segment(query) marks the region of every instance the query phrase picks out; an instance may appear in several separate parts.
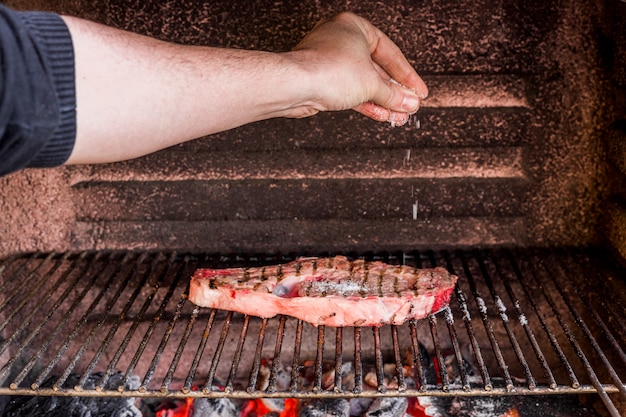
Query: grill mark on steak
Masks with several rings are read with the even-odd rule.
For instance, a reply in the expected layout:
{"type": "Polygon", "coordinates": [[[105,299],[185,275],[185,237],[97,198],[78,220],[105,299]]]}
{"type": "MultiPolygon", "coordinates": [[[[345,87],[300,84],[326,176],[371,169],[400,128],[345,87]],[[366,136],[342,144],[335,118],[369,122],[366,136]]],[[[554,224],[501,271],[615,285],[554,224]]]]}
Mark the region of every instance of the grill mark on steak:
{"type": "Polygon", "coordinates": [[[360,292],[361,298],[365,298],[367,295],[366,284],[369,278],[369,263],[365,262],[364,261],[363,268],[364,272],[363,273],[363,277],[361,281],[361,288],[360,292]]]}

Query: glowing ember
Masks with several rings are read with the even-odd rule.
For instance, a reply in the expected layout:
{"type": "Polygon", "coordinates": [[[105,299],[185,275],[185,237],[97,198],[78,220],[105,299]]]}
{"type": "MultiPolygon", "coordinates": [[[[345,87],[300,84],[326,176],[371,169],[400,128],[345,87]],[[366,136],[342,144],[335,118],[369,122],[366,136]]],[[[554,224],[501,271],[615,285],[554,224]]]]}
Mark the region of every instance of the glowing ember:
{"type": "Polygon", "coordinates": [[[193,398],[187,398],[185,401],[181,400],[169,401],[163,404],[157,409],[156,413],[156,417],[191,417],[193,409],[193,398]]]}

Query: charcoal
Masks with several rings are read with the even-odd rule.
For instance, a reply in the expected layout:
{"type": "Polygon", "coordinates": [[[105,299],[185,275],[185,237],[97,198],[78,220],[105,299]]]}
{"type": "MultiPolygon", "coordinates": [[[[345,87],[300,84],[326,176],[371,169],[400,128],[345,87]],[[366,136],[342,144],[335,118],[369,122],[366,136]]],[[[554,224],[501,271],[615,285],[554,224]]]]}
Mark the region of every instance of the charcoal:
{"type": "MultiPolygon", "coordinates": [[[[19,417],[24,416],[37,417],[141,417],[142,413],[135,406],[135,398],[119,398],[77,397],[13,396],[5,408],[3,416],[10,417],[19,417]]],[[[104,389],[111,390],[116,389],[122,382],[123,374],[117,373],[110,377],[104,389]]],[[[95,373],[88,378],[85,384],[85,389],[94,389],[102,377],[102,373],[95,373]]],[[[129,390],[136,390],[140,384],[138,377],[131,377],[125,387],[129,390]]],[[[80,375],[70,375],[66,385],[73,386],[77,384],[80,379],[80,375]]],[[[45,388],[52,387],[57,377],[52,377],[41,385],[45,388]]]]}
{"type": "Polygon", "coordinates": [[[349,402],[345,399],[323,399],[319,400],[302,401],[299,414],[297,415],[300,417],[349,417],[350,412],[350,407],[349,402]]]}
{"type": "Polygon", "coordinates": [[[403,417],[408,407],[408,401],[406,397],[384,397],[375,399],[366,412],[364,417],[403,417]]]}
{"type": "Polygon", "coordinates": [[[361,416],[365,413],[372,403],[373,399],[365,397],[359,397],[353,398],[349,401],[349,410],[350,416],[361,416]]]}
{"type": "Polygon", "coordinates": [[[237,417],[239,414],[236,406],[230,399],[224,398],[209,399],[205,398],[199,398],[194,400],[192,417],[237,417]]]}

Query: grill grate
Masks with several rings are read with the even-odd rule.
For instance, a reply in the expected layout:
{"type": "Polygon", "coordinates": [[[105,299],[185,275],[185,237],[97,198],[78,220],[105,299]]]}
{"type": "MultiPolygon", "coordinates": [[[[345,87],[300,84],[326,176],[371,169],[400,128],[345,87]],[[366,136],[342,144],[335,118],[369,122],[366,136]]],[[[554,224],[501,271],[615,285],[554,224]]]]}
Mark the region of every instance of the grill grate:
{"type": "Polygon", "coordinates": [[[425,267],[444,266],[460,277],[449,308],[427,319],[378,328],[317,328],[288,317],[263,319],[196,307],[186,300],[188,279],[197,267],[227,267],[289,262],[294,256],[225,256],[127,252],[97,252],[36,254],[5,259],[0,264],[0,332],[0,395],[225,397],[238,398],[278,397],[435,396],[529,395],[598,393],[613,415],[619,415],[608,394],[626,398],[626,367],[625,270],[601,250],[564,248],[458,251],[431,251],[363,255],[367,259],[425,267]],[[97,375],[96,385],[87,382],[97,375]]]}

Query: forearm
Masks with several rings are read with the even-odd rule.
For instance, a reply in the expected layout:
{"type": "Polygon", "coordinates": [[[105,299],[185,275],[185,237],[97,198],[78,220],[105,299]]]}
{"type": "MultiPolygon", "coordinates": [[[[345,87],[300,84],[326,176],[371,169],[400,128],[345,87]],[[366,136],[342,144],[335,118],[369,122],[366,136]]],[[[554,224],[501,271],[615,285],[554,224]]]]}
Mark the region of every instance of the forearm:
{"type": "Polygon", "coordinates": [[[76,143],[68,164],[107,162],[132,158],[188,140],[263,119],[282,116],[304,116],[314,112],[307,88],[308,74],[289,53],[285,54],[169,44],[161,41],[74,18],[64,17],[72,35],[76,60],[77,129],[76,143]]]}

